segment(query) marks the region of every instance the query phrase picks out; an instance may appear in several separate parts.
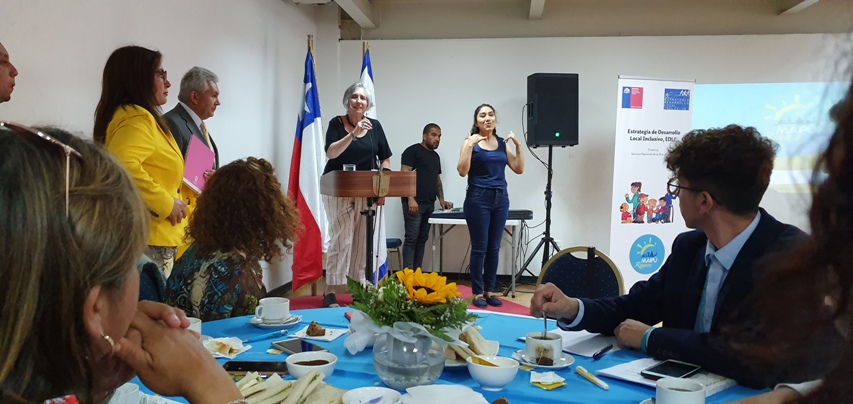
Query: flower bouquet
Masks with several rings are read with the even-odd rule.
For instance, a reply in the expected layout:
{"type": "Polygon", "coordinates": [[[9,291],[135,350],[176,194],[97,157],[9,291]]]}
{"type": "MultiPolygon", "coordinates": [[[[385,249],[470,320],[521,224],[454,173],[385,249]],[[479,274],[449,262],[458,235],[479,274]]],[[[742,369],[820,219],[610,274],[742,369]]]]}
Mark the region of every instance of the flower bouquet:
{"type": "Polygon", "coordinates": [[[348,285],[353,294],[353,308],[359,310],[352,315],[351,332],[343,344],[351,354],[359,353],[375,339],[374,352],[374,364],[381,380],[392,388],[401,389],[415,385],[432,383],[440,374],[444,366],[444,345],[457,342],[462,329],[476,321],[477,315],[466,312],[471,299],[461,299],[455,283],[447,283],[446,278],[435,273],[422,273],[420,269],[413,271],[407,268],[383,280],[376,286],[363,284],[348,278],[348,285]]]}

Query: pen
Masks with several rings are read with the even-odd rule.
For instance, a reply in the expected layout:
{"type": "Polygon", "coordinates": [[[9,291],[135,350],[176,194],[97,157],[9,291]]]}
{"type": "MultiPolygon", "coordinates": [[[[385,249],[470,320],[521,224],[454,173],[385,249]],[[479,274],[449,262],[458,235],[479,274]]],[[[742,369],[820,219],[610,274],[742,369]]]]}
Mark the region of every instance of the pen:
{"type": "Polygon", "coordinates": [[[286,335],[289,330],[280,330],[248,338],[241,341],[245,343],[248,342],[252,342],[267,339],[274,337],[286,335]]]}
{"type": "Polygon", "coordinates": [[[577,366],[575,370],[581,376],[597,386],[605,390],[609,390],[609,386],[604,382],[589,372],[581,366],[577,366]]]}
{"type": "Polygon", "coordinates": [[[598,352],[594,353],[592,357],[593,361],[596,361],[600,359],[608,352],[613,348],[613,344],[610,344],[605,347],[598,351],[598,352]]]}

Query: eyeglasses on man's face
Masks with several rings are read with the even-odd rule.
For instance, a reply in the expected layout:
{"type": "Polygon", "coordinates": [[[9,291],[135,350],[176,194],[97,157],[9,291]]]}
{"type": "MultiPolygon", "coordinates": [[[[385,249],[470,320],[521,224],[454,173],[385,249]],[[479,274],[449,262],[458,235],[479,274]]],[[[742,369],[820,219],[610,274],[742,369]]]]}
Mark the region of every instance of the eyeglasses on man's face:
{"type": "Polygon", "coordinates": [[[679,185],[679,182],[677,178],[671,178],[667,184],[667,191],[668,193],[676,196],[680,196],[681,190],[685,190],[697,192],[703,192],[704,190],[694,188],[686,187],[679,185]]]}
{"type": "Polygon", "coordinates": [[[5,121],[0,121],[0,127],[8,128],[10,131],[36,143],[50,146],[63,153],[66,159],[65,186],[65,212],[67,217],[69,213],[69,197],[70,175],[70,159],[73,154],[81,162],[83,157],[81,153],[64,143],[42,132],[24,125],[5,121]]]}

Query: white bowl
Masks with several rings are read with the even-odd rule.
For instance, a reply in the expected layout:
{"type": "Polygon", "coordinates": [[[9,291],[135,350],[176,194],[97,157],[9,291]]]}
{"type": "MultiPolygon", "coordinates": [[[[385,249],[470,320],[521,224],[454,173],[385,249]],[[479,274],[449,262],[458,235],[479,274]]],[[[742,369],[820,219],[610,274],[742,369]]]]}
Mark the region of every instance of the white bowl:
{"type": "Polygon", "coordinates": [[[337,357],[331,353],[323,351],[313,351],[294,354],[287,357],[286,364],[289,374],[298,379],[313,370],[323,374],[327,377],[332,374],[337,362],[337,357]],[[318,365],[300,365],[299,362],[306,362],[320,360],[328,362],[329,363],[318,365]]]}
{"type": "Polygon", "coordinates": [[[513,381],[518,371],[519,365],[518,361],[509,358],[494,356],[485,356],[477,355],[477,357],[497,365],[496,367],[476,364],[471,361],[471,357],[467,358],[467,367],[472,378],[478,382],[484,390],[491,391],[500,391],[507,385],[513,381]]]}
{"type": "Polygon", "coordinates": [[[367,403],[382,404],[394,404],[398,403],[402,396],[398,391],[389,388],[381,387],[363,387],[348,391],[343,395],[342,400],[343,404],[363,404],[367,403]],[[378,399],[380,401],[373,401],[378,399]]]}

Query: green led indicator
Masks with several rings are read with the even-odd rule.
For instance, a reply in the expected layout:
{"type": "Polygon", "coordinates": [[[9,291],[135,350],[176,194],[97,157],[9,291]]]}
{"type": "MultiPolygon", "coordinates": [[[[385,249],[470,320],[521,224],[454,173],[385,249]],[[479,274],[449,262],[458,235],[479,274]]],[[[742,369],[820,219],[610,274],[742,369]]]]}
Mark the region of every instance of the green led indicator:
{"type": "Polygon", "coordinates": [[[560,133],[559,132],[555,132],[555,137],[559,138],[560,137],[560,133]]]}

